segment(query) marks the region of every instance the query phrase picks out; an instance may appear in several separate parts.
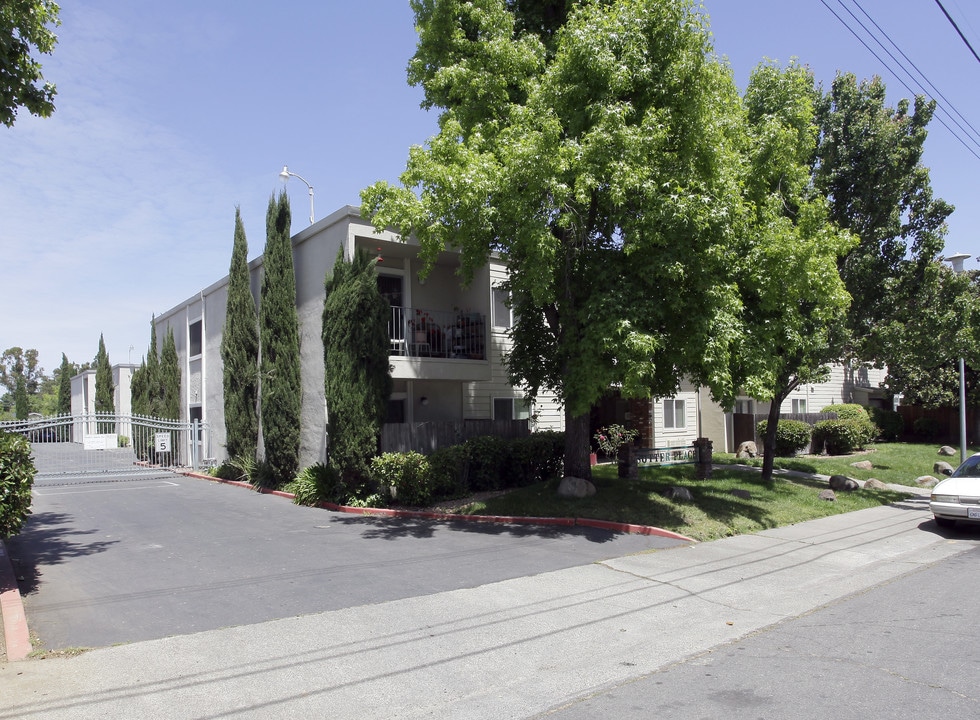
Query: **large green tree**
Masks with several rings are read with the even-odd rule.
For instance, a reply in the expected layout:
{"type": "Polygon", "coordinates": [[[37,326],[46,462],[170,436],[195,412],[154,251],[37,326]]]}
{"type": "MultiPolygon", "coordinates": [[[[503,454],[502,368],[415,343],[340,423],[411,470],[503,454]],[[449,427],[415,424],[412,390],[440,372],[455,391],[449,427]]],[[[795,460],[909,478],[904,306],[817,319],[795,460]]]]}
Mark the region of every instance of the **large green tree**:
{"type": "Polygon", "coordinates": [[[16,346],[5,350],[0,358],[0,383],[11,393],[15,392],[18,382],[22,379],[26,393],[30,396],[36,395],[44,378],[44,370],[39,364],[38,350],[30,348],[26,349],[16,346]]]}
{"type": "Polygon", "coordinates": [[[780,405],[800,384],[825,381],[831,364],[841,358],[847,336],[844,327],[850,300],[837,270],[837,262],[856,244],[856,238],[829,221],[827,200],[810,183],[810,169],[817,138],[814,105],[817,94],[810,71],[794,63],[782,70],[773,63],[763,63],[752,73],[744,99],[747,134],[744,171],[745,213],[739,234],[743,247],[737,255],[739,284],[743,304],[742,329],[733,361],[744,393],[771,402],[766,436],[762,480],[771,480],[780,405]]]}
{"type": "Polygon", "coordinates": [[[63,352],[62,361],[59,370],[57,402],[57,414],[62,415],[67,415],[71,414],[71,379],[74,373],[73,368],[66,355],[63,352]]]}
{"type": "Polygon", "coordinates": [[[58,39],[52,30],[60,24],[58,4],[50,0],[4,0],[0,5],[0,122],[9,127],[14,124],[18,109],[22,107],[37,116],[48,117],[54,110],[55,85],[43,81],[40,62],[33,55],[34,51],[50,55],[58,39]]]}
{"type": "Polygon", "coordinates": [[[260,302],[260,331],[261,351],[260,374],[260,419],[265,458],[277,483],[289,482],[298,471],[302,398],[298,315],[296,307],[296,288],[290,234],[291,213],[287,196],[284,191],[269,200],[266,220],[267,238],[264,254],[260,302]]]}
{"type": "MultiPolygon", "coordinates": [[[[100,333],[99,347],[94,362],[96,372],[95,381],[95,412],[101,414],[115,414],[114,392],[115,386],[113,381],[111,365],[105,346],[104,337],[100,333]]],[[[115,431],[115,424],[112,422],[98,423],[98,433],[111,433],[115,431]]]]}
{"type": "Polygon", "coordinates": [[[820,133],[813,173],[815,187],[828,197],[831,220],[858,236],[860,242],[839,263],[840,274],[852,298],[847,325],[851,335],[848,353],[861,360],[886,364],[908,353],[898,329],[916,327],[917,296],[936,293],[939,276],[930,267],[943,251],[947,219],[954,207],[933,196],[928,169],[921,162],[928,126],[936,105],[922,97],[901,100],[894,109],[886,104],[886,87],[879,77],[859,83],[853,74],[840,74],[818,102],[817,115],[820,133]]]}
{"type": "Polygon", "coordinates": [[[325,365],[325,394],[329,421],[330,457],[348,484],[355,484],[368,475],[368,461],[378,452],[380,435],[392,386],[389,364],[390,343],[387,326],[390,319],[390,307],[379,291],[377,283],[376,258],[359,249],[351,261],[347,261],[341,248],[332,271],[326,278],[322,333],[325,365]]]}
{"type": "Polygon", "coordinates": [[[729,70],[714,57],[705,18],[688,0],[615,0],[556,6],[544,29],[532,19],[537,4],[486,0],[413,0],[420,42],[409,67],[409,83],[423,87],[425,107],[441,109],[438,134],[424,147],[413,147],[399,188],[380,182],[362,192],[364,210],[377,227],[392,226],[419,239],[422,259],[430,264],[448,244],[460,250],[464,281],[496,251],[509,263],[511,300],[517,317],[508,364],[511,377],[532,395],[545,388],[555,391],[564,405],[566,432],[565,473],[589,478],[588,410],[611,385],[618,384],[625,396],[671,395],[684,375],[709,386],[717,399],[733,398],[729,351],[737,332],[738,294],[729,278],[731,215],[739,204],[737,153],[733,145],[741,105],[729,70]]]}
{"type": "Polygon", "coordinates": [[[223,363],[224,416],[226,435],[226,448],[230,458],[255,458],[258,440],[259,340],[257,311],[251,289],[251,281],[247,256],[248,250],[245,232],[239,208],[236,208],[233,248],[230,267],[225,322],[221,345],[221,355],[223,363]]]}

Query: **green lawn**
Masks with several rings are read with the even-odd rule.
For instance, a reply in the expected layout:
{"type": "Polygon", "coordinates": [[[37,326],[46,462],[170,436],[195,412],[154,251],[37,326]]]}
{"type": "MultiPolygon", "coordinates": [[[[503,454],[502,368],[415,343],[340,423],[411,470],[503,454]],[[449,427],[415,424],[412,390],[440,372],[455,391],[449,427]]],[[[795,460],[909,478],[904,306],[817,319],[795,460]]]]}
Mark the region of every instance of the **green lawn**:
{"type": "Polygon", "coordinates": [[[836,503],[818,499],[819,490],[827,488],[825,482],[802,479],[777,479],[770,485],[762,484],[754,473],[733,469],[717,469],[710,480],[696,480],[692,466],[676,466],[664,468],[641,468],[639,480],[629,481],[617,478],[615,464],[595,466],[593,480],[598,491],[594,497],[577,500],[561,499],[556,495],[558,480],[539,484],[468,505],[458,511],[464,514],[551,517],[577,517],[656,526],[703,541],[760,530],[894,502],[905,497],[904,493],[864,490],[851,493],[838,493],[836,503]],[[693,503],[670,501],[661,495],[671,485],[686,487],[693,495],[693,503]],[[743,499],[730,494],[733,489],[747,490],[751,498],[743,499]]]}
{"type": "MultiPolygon", "coordinates": [[[[845,456],[807,456],[795,458],[775,458],[774,465],[778,468],[825,475],[844,474],[859,480],[874,478],[888,484],[915,485],[915,478],[925,475],[941,476],[932,471],[936,461],[946,461],[955,468],[959,463],[959,449],[954,457],[942,457],[938,455],[939,443],[920,444],[910,443],[882,443],[868,447],[866,452],[845,456]],[[851,463],[869,459],[875,467],[871,471],[851,467],[851,463]]],[[[736,460],[732,454],[716,454],[712,457],[716,463],[735,463],[761,467],[762,459],[736,460]]],[[[979,448],[968,448],[968,455],[977,452],[979,448]]]]}

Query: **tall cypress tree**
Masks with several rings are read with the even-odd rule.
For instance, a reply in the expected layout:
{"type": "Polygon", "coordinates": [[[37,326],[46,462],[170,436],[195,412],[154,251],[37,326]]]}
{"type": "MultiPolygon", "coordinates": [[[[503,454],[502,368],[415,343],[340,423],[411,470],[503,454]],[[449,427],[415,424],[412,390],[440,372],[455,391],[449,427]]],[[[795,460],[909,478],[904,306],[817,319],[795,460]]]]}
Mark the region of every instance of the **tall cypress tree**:
{"type": "Polygon", "coordinates": [[[132,414],[142,416],[149,415],[148,374],[147,365],[144,358],[140,365],[133,373],[131,380],[131,406],[132,414]]]}
{"type": "Polygon", "coordinates": [[[154,317],[151,321],[151,338],[146,363],[146,411],[148,415],[155,417],[163,417],[163,394],[161,380],[160,363],[154,317]]]}
{"type": "Polygon", "coordinates": [[[258,435],[258,370],[259,350],[258,317],[251,289],[247,255],[247,242],[239,208],[236,207],[234,241],[230,269],[225,323],[221,345],[221,354],[223,365],[224,414],[227,452],[230,458],[240,457],[255,459],[258,435]]]}
{"type": "Polygon", "coordinates": [[[325,392],[329,421],[330,456],[348,483],[355,482],[367,473],[369,459],[378,452],[380,435],[393,382],[388,368],[390,347],[387,325],[391,308],[378,290],[375,259],[360,249],[348,263],[341,248],[331,274],[326,277],[323,322],[323,334],[325,371],[325,392]]]}
{"type": "Polygon", "coordinates": [[[180,417],[181,375],[173,330],[169,328],[163,347],[160,360],[160,377],[162,389],[161,412],[161,417],[177,421],[180,417]]]}
{"type": "Polygon", "coordinates": [[[66,415],[71,413],[71,382],[72,368],[67,357],[63,352],[62,362],[59,371],[59,383],[57,409],[58,415],[66,415]]]}
{"type": "Polygon", "coordinates": [[[301,395],[299,329],[291,242],[289,234],[291,218],[288,198],[283,190],[277,198],[270,198],[267,214],[267,235],[260,303],[261,371],[260,412],[265,458],[272,471],[274,482],[281,483],[291,480],[298,469],[301,413],[301,395]]]}
{"type": "MultiPolygon", "coordinates": [[[[104,338],[100,333],[99,347],[95,360],[96,371],[95,386],[95,412],[111,414],[115,412],[114,399],[114,386],[110,361],[105,347],[104,338]]],[[[98,428],[99,433],[109,433],[114,432],[114,424],[108,423],[101,423],[98,428]]]]}

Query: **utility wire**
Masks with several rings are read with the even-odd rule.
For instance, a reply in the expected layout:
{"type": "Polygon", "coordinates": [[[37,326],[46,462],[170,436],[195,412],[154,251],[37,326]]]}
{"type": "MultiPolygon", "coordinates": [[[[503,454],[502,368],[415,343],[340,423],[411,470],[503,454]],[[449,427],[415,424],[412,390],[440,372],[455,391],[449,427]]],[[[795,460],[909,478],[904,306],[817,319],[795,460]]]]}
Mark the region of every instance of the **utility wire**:
{"type": "MultiPolygon", "coordinates": [[[[906,89],[910,93],[914,95],[917,94],[915,90],[909,86],[901,76],[893,70],[889,65],[860,35],[853,27],[830,6],[826,0],[820,0],[821,4],[836,17],[841,24],[885,67],[894,74],[896,78],[906,89]]],[[[952,136],[962,144],[967,151],[977,159],[980,160],[980,155],[958,134],[944,120],[941,116],[936,118],[940,123],[952,136]]],[[[843,6],[841,0],[837,1],[843,6]]]]}
{"type": "Polygon", "coordinates": [[[954,28],[973,55],[978,62],[980,62],[980,56],[971,44],[952,17],[950,15],[940,0],[935,0],[937,4],[947,19],[954,28]]]}

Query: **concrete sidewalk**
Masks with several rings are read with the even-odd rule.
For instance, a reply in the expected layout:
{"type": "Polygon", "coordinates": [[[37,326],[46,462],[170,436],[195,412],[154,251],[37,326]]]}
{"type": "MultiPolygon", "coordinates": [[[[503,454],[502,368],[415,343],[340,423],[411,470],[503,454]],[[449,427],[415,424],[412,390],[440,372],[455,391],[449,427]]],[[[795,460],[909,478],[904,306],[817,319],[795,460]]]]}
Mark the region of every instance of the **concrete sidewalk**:
{"type": "Polygon", "coordinates": [[[84,718],[137,716],[179,718],[324,716],[344,718],[493,718],[533,716],[580,697],[639,676],[973,547],[974,542],[950,540],[937,533],[925,501],[917,500],[835,516],[760,533],[616,559],[600,563],[468,589],[313,615],[96,650],[74,658],[8,663],[0,671],[0,718],[84,718]]]}

